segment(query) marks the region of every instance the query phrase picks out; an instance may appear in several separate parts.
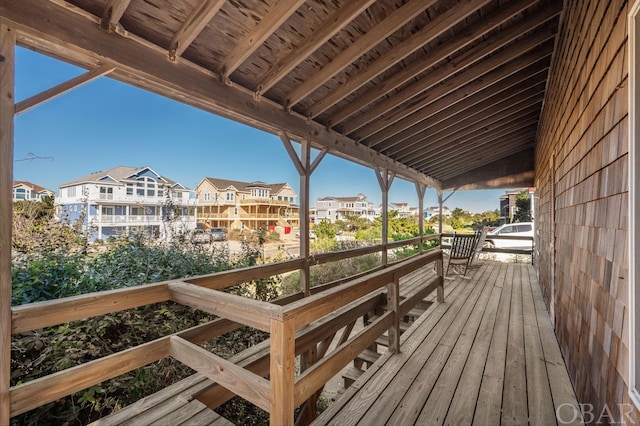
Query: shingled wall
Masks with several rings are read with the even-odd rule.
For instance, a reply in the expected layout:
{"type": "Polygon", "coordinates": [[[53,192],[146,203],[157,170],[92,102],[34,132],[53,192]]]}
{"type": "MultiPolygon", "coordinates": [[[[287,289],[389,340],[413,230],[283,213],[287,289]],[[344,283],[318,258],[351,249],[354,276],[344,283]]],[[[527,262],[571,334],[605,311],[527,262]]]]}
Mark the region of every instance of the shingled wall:
{"type": "Polygon", "coordinates": [[[627,2],[619,0],[566,0],[539,131],[536,152],[537,241],[539,278],[554,322],[557,336],[579,400],[598,416],[607,408],[617,422],[631,406],[632,412],[626,421],[639,423],[639,411],[633,408],[628,393],[629,361],[628,318],[628,99],[627,2]]]}

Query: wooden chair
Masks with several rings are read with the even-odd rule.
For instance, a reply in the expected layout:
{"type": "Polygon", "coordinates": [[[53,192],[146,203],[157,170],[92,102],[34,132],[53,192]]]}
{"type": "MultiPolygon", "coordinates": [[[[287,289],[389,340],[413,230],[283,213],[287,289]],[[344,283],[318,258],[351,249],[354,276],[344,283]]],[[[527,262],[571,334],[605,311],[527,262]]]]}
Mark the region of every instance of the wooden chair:
{"type": "Polygon", "coordinates": [[[454,269],[464,267],[463,275],[465,275],[471,259],[475,252],[475,250],[479,237],[478,232],[473,234],[454,234],[453,241],[452,241],[448,265],[445,275],[449,274],[449,268],[453,265],[454,269]]]}
{"type": "Polygon", "coordinates": [[[474,260],[479,257],[480,252],[481,252],[484,245],[489,228],[485,225],[481,230],[476,232],[478,238],[474,248],[473,254],[469,260],[469,266],[471,266],[474,260]]]}

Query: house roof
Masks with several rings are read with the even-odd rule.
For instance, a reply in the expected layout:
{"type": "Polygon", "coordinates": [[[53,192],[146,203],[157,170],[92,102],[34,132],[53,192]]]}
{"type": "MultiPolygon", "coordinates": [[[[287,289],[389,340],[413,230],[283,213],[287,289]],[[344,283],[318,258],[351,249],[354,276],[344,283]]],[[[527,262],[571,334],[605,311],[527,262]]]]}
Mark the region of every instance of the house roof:
{"type": "Polygon", "coordinates": [[[206,1],[187,0],[121,1],[89,0],[2,0],[0,14],[15,27],[19,44],[114,78],[295,141],[308,140],[314,147],[424,185],[445,189],[530,186],[533,182],[534,146],[562,3],[556,0],[276,0],[206,1]]]}
{"type": "Polygon", "coordinates": [[[249,192],[253,188],[260,188],[269,189],[272,194],[276,194],[280,192],[285,188],[292,188],[286,183],[282,183],[268,184],[260,181],[246,182],[223,179],[206,177],[198,186],[204,181],[208,182],[216,188],[220,190],[232,187],[241,192],[249,192]]]}
{"type": "Polygon", "coordinates": [[[161,181],[171,187],[179,187],[182,189],[189,189],[176,182],[159,174],[149,167],[147,166],[139,167],[118,166],[107,170],[94,172],[90,174],[60,185],[61,188],[87,182],[90,183],[104,183],[109,182],[119,184],[123,184],[128,181],[135,181],[138,176],[142,176],[144,174],[148,174],[161,181]]]}
{"type": "Polygon", "coordinates": [[[13,181],[13,187],[15,188],[21,186],[25,186],[30,188],[37,193],[44,193],[42,192],[54,193],[54,191],[48,189],[38,185],[32,183],[27,181],[13,181]]]}

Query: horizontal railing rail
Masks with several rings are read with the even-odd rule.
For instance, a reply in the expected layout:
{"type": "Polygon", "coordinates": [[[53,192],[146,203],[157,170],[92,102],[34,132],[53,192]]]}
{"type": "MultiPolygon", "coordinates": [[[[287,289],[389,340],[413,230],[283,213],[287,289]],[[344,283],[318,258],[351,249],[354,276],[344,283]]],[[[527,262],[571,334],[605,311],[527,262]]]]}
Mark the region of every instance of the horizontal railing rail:
{"type": "MultiPolygon", "coordinates": [[[[15,416],[42,405],[161,359],[170,356],[193,368],[226,388],[226,393],[232,392],[269,411],[273,423],[288,422],[293,419],[293,407],[312,395],[342,368],[385,331],[389,331],[391,347],[397,350],[399,343],[399,314],[409,310],[405,303],[415,303],[431,291],[442,288],[442,251],[436,249],[358,276],[313,288],[310,296],[306,297],[300,292],[272,302],[264,302],[220,291],[235,285],[289,272],[303,268],[308,260],[299,259],[175,280],[12,307],[12,330],[14,334],[161,302],[172,301],[211,313],[219,317],[214,321],[37,379],[10,388],[11,416],[15,416]],[[365,308],[370,310],[369,302],[359,304],[358,299],[381,302],[385,291],[388,311],[359,334],[340,345],[330,354],[306,370],[298,379],[294,380],[294,360],[296,355],[325,339],[333,328],[345,326],[333,319],[332,328],[301,335],[302,330],[313,330],[312,323],[322,321],[333,313],[347,309],[339,318],[353,320],[353,314],[362,315],[365,308]],[[267,360],[262,361],[259,371],[253,372],[200,348],[198,344],[238,328],[243,325],[270,332],[268,380],[264,379],[267,360]],[[421,293],[415,293],[402,303],[399,299],[399,278],[432,262],[439,262],[438,275],[432,283],[425,283],[421,293]]],[[[318,255],[308,263],[323,263],[418,243],[435,237],[427,236],[389,244],[318,255]]]]}

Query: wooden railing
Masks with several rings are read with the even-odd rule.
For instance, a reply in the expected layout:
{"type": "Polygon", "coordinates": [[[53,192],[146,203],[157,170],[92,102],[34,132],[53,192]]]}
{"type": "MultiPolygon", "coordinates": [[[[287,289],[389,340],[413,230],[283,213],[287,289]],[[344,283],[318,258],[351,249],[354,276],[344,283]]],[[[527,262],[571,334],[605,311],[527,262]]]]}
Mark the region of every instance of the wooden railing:
{"type": "Polygon", "coordinates": [[[226,389],[209,392],[209,397],[221,402],[236,394],[270,412],[271,424],[293,424],[294,409],[313,397],[324,384],[387,330],[391,350],[399,351],[399,319],[429,293],[438,289],[438,300],[443,299],[442,250],[434,249],[359,276],[313,288],[311,296],[305,297],[300,292],[272,302],[259,301],[219,291],[227,287],[299,269],[307,262],[317,264],[378,252],[406,245],[414,245],[439,236],[428,236],[379,246],[318,255],[309,259],[299,259],[201,276],[12,307],[12,333],[19,333],[160,302],[172,301],[200,309],[221,317],[213,321],[65,370],[12,387],[10,393],[11,417],[169,356],[203,374],[226,389]],[[242,326],[246,325],[270,333],[269,347],[264,356],[247,365],[222,358],[197,345],[242,326]],[[354,337],[342,336],[340,345],[326,357],[328,343],[338,330],[368,312],[384,299],[385,289],[387,311],[354,337]],[[437,276],[401,301],[399,297],[399,281],[401,277],[431,263],[437,263],[437,276]],[[296,354],[306,353],[308,366],[296,379],[294,362],[296,354]],[[310,327],[320,320],[323,326],[310,327]]]}

